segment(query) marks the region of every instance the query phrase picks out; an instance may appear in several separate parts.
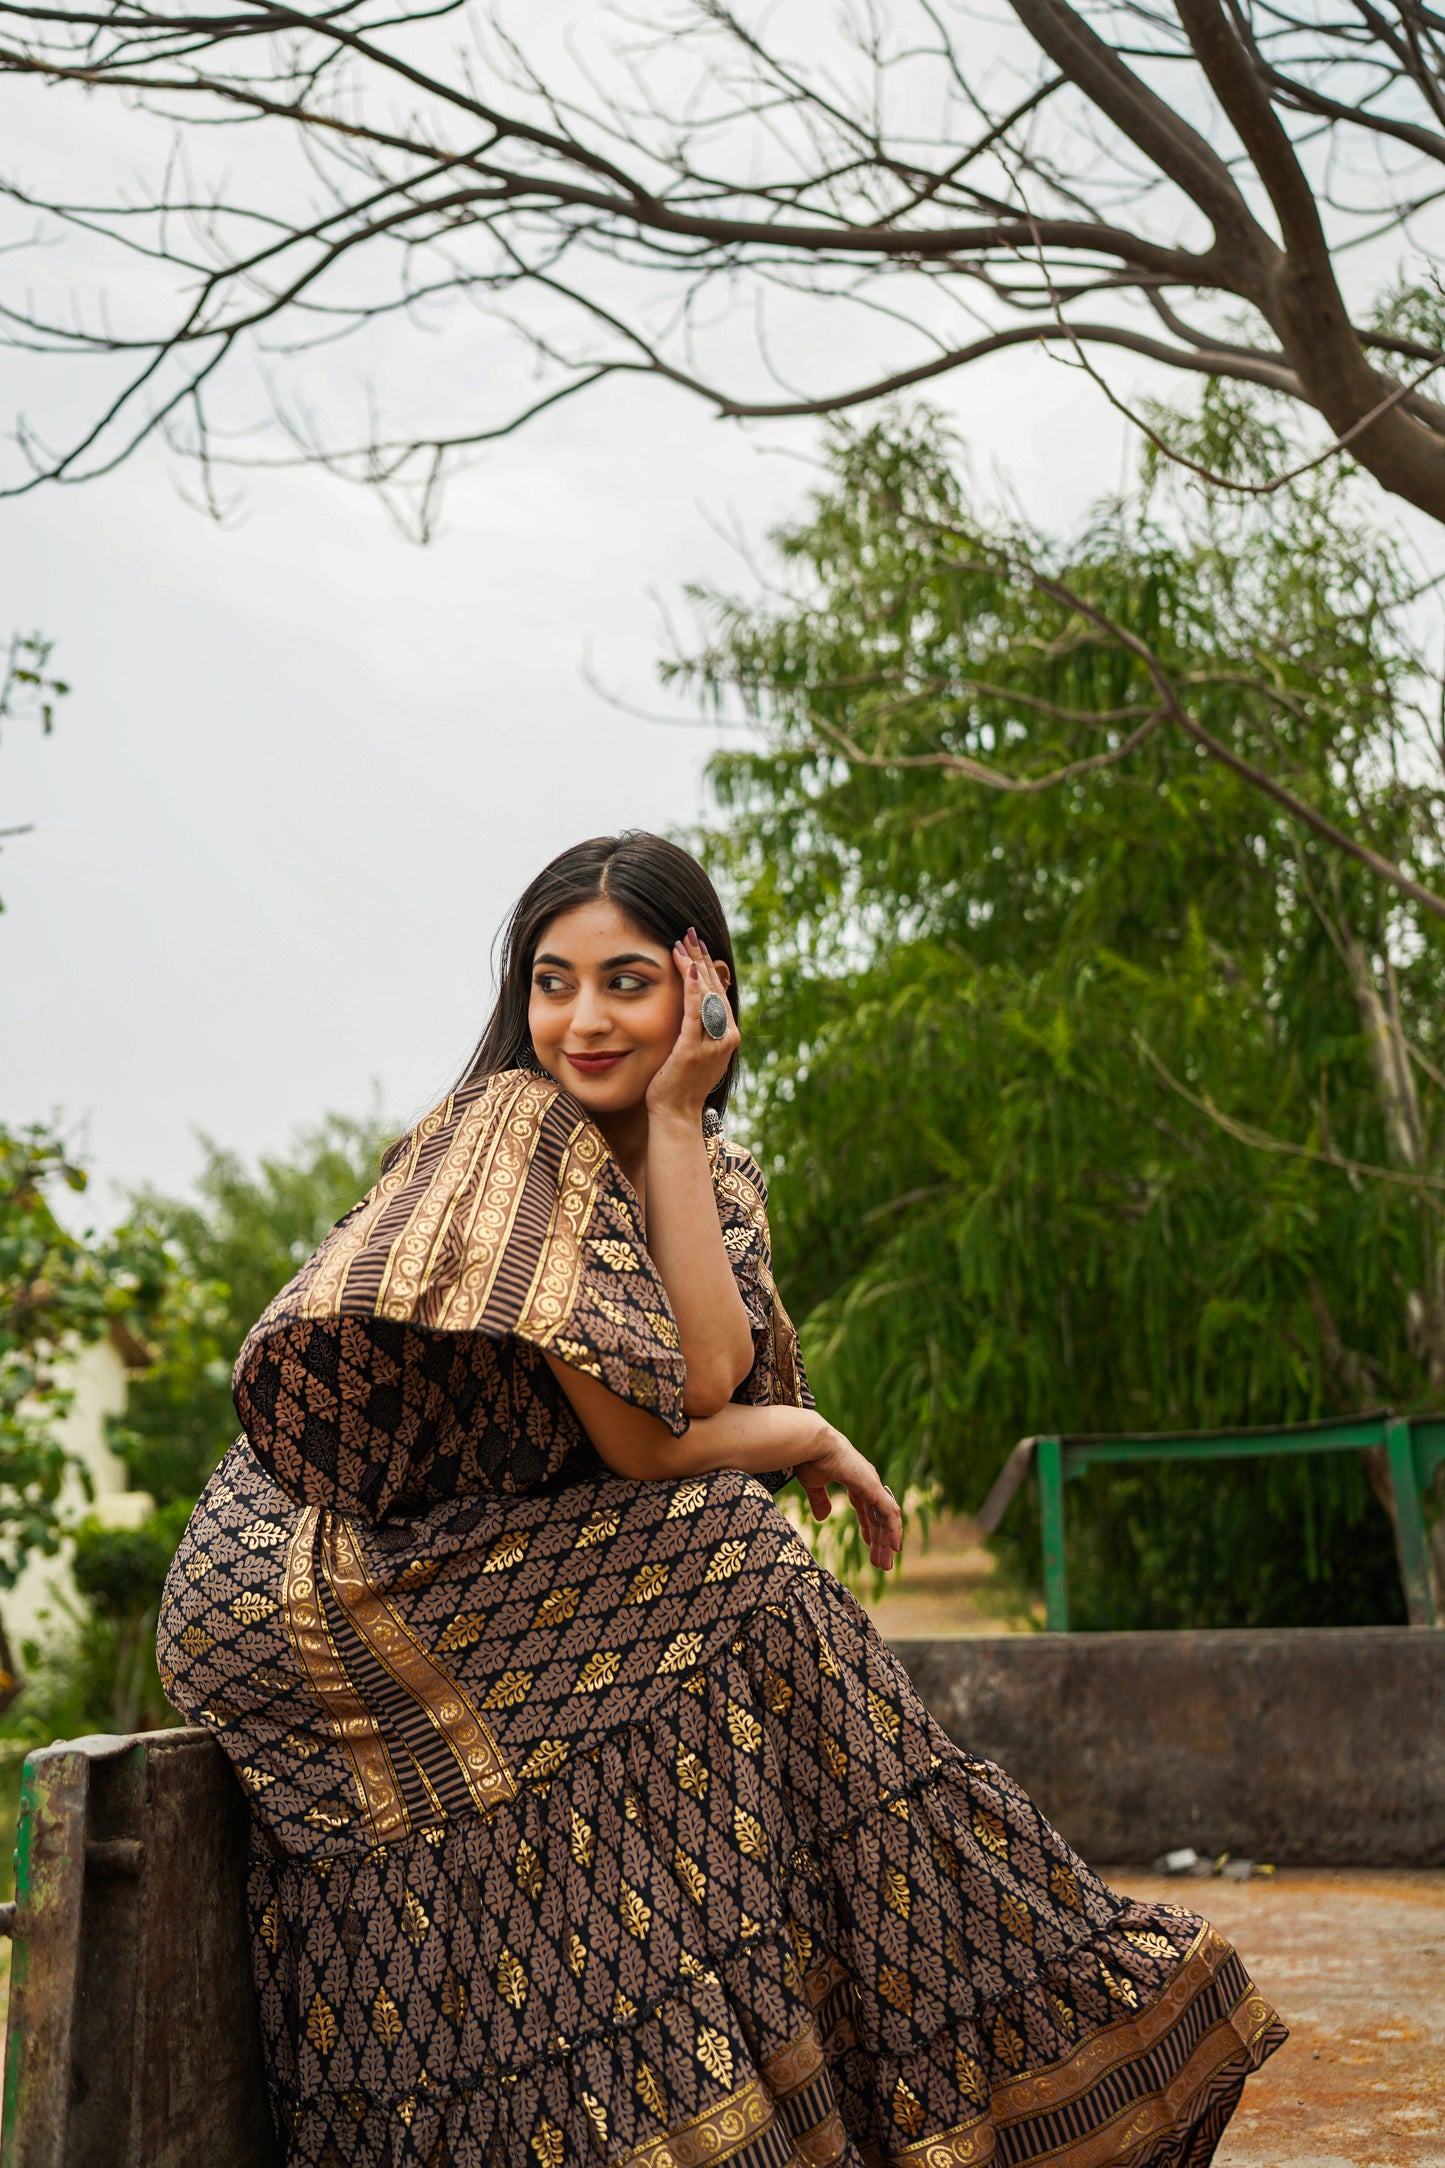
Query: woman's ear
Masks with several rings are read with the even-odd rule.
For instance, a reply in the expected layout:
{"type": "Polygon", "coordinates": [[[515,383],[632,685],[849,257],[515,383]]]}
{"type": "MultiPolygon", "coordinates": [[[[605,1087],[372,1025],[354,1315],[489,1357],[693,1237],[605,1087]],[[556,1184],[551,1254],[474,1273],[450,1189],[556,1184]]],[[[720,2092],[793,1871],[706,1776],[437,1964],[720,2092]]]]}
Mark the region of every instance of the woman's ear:
{"type": "Polygon", "coordinates": [[[732,982],[732,976],[728,964],[720,958],[712,959],[714,968],[724,989],[728,989],[732,982]]]}

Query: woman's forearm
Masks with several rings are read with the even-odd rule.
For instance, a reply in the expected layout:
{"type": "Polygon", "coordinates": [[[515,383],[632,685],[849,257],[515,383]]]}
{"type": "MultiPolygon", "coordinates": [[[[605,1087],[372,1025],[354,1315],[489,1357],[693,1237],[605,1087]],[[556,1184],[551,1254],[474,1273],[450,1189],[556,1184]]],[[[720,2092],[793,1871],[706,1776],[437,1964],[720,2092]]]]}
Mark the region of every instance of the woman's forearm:
{"type": "Polygon", "coordinates": [[[693,1420],[686,1434],[675,1438],[661,1421],[621,1400],[595,1379],[572,1369],[550,1356],[546,1358],[592,1444],[613,1472],[635,1480],[673,1480],[728,1467],[759,1474],[791,1467],[805,1456],[821,1421],[813,1411],[789,1406],[757,1407],[729,1404],[710,1417],[693,1420]]]}
{"type": "Polygon", "coordinates": [[[656,1113],[650,1120],[647,1153],[647,1244],[664,1284],[679,1331],[686,1372],[685,1405],[690,1415],[710,1419],[726,1405],[754,1359],[751,1328],[723,1242],[712,1175],[699,1125],[695,1120],[656,1113]]]}

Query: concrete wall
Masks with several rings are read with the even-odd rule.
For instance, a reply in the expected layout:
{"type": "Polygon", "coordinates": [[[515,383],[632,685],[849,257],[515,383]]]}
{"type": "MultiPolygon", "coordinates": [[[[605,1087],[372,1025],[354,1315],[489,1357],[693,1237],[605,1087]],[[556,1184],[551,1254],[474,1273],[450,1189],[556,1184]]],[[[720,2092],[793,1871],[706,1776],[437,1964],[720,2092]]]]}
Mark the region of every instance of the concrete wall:
{"type": "Polygon", "coordinates": [[[933,1715],[960,1746],[1004,1765],[1084,1856],[1094,1862],[1146,1862],[1165,1850],[1190,1844],[1203,1855],[1225,1851],[1283,1865],[1445,1866],[1445,1631],[1379,1628],[1343,1630],[980,1636],[892,1643],[933,1715]]]}

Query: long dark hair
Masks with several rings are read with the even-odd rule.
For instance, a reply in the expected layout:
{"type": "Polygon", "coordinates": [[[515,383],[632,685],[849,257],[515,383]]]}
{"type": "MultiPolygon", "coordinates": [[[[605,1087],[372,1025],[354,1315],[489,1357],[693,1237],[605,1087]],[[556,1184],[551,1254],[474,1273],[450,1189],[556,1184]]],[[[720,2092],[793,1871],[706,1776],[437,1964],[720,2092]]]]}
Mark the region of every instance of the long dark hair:
{"type": "MultiPolygon", "coordinates": [[[[678,845],[647,831],[626,831],[618,836],[598,836],[567,849],[545,866],[522,893],[500,938],[497,1003],[457,1087],[508,1069],[540,1066],[531,1041],[528,1019],[533,963],[538,942],[547,925],[561,914],[596,899],[610,900],[668,949],[693,926],[714,959],[725,961],[730,976],[727,997],[736,1016],[739,1002],[737,974],[728,925],[715,888],[701,865],[678,845]]],[[[705,1102],[721,1116],[727,1105],[737,1057],[705,1102]]]]}

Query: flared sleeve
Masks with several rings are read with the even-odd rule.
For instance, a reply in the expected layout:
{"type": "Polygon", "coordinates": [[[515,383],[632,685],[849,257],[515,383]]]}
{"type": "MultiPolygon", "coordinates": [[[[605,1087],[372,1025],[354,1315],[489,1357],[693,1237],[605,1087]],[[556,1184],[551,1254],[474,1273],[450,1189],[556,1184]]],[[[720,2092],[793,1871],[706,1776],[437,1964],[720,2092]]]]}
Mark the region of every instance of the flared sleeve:
{"type": "Polygon", "coordinates": [[[719,1139],[712,1143],[713,1177],[725,1245],[752,1330],[754,1355],[751,1371],[733,1395],[734,1401],[752,1405],[815,1406],[799,1352],[798,1336],[779,1295],[773,1278],[766,1181],[755,1159],[742,1148],[719,1139]]]}
{"type": "Polygon", "coordinates": [[[238,1358],[232,1389],[250,1447],[280,1487],[296,1500],[379,1518],[399,1502],[467,1491],[526,1489],[554,1474],[582,1434],[542,1357],[551,1355],[682,1434],[684,1370],[677,1327],[660,1277],[645,1246],[636,1197],[595,1125],[557,1083],[529,1072],[511,1070],[451,1095],[414,1128],[371,1193],[337,1226],[257,1322],[238,1358]]]}

